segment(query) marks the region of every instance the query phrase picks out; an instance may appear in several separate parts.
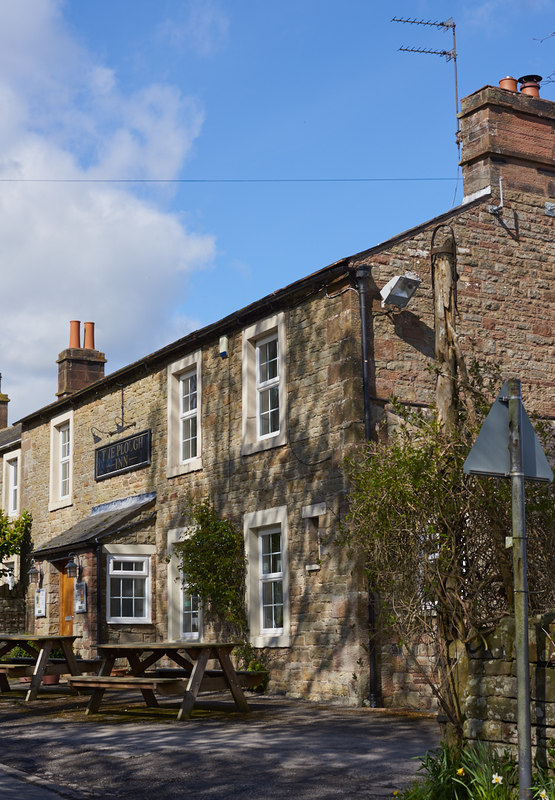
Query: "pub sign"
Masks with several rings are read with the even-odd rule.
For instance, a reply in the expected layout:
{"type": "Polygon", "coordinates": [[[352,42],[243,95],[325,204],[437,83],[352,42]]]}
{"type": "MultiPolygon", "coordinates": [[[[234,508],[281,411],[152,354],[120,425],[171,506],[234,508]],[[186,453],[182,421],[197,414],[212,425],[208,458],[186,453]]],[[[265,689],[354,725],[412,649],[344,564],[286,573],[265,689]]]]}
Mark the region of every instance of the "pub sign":
{"type": "Polygon", "coordinates": [[[95,480],[99,481],[126,472],[150,465],[151,461],[151,429],[149,429],[104,446],[95,449],[95,480]]]}

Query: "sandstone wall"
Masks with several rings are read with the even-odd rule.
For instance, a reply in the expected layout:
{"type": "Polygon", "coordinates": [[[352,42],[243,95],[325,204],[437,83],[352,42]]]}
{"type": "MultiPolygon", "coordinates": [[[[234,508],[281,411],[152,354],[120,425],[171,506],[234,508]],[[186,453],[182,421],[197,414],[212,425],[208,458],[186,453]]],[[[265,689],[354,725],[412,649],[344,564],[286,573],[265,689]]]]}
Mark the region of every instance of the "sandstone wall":
{"type": "MultiPolygon", "coordinates": [[[[514,640],[514,620],[508,618],[483,642],[478,643],[467,651],[467,658],[457,676],[462,693],[462,708],[465,715],[464,734],[470,740],[486,740],[501,750],[508,744],[516,751],[517,741],[517,685],[514,640]]],[[[555,612],[530,619],[529,635],[530,639],[530,669],[532,746],[541,763],[545,764],[546,748],[549,739],[555,737],[555,612]]]]}

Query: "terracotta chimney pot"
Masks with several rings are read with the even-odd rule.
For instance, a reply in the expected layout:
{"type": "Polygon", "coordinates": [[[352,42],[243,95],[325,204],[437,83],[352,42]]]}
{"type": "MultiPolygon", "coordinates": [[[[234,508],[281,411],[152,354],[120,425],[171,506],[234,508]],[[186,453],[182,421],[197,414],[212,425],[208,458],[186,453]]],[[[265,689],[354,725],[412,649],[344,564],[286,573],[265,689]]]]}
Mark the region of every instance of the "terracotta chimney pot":
{"type": "Polygon", "coordinates": [[[94,330],[95,322],[84,322],[84,349],[93,350],[95,349],[94,338],[94,330]]]}
{"type": "Polygon", "coordinates": [[[72,320],[70,323],[70,334],[69,349],[79,349],[81,345],[80,344],[80,321],[72,320]]]}
{"type": "Polygon", "coordinates": [[[521,85],[521,93],[533,97],[540,97],[539,88],[540,90],[540,81],[542,80],[542,76],[536,75],[525,75],[518,79],[518,81],[521,85]]]}
{"type": "Polygon", "coordinates": [[[510,91],[517,92],[517,80],[511,76],[507,76],[499,81],[500,88],[510,91]]]}

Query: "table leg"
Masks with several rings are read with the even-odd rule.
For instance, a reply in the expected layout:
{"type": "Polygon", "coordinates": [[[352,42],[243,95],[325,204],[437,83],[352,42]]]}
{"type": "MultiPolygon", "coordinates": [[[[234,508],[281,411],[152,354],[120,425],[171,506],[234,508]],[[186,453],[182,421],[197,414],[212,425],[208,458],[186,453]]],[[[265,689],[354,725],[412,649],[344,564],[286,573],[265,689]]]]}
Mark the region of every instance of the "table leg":
{"type": "Polygon", "coordinates": [[[10,691],[10,687],[7,675],[4,673],[0,673],[0,693],[10,691]]]}
{"type": "MultiPolygon", "coordinates": [[[[99,709],[105,690],[100,688],[97,688],[92,691],[91,697],[86,712],[86,714],[96,713],[99,709]]],[[[98,671],[98,675],[110,675],[115,661],[115,656],[109,655],[105,657],[98,671]]]]}
{"type": "Polygon", "coordinates": [[[197,697],[209,657],[210,651],[207,649],[201,651],[197,659],[194,664],[181,707],[177,716],[178,720],[188,719],[191,713],[197,697]]]}
{"type": "Polygon", "coordinates": [[[52,647],[52,641],[46,641],[41,648],[36,662],[29,690],[26,695],[26,701],[34,700],[36,697],[42,680],[52,647]]]}
{"type": "Polygon", "coordinates": [[[92,693],[86,712],[87,715],[92,713],[96,713],[99,709],[105,690],[101,688],[95,688],[92,693]]]}
{"type": "Polygon", "coordinates": [[[81,673],[79,669],[73,649],[73,648],[70,642],[61,639],[60,643],[63,654],[68,666],[71,675],[80,675],[81,673]]]}
{"type": "MultiPolygon", "coordinates": [[[[131,667],[132,674],[135,676],[139,676],[140,674],[144,673],[145,667],[144,663],[140,661],[140,657],[133,653],[128,653],[127,658],[131,667]]],[[[152,689],[141,688],[140,690],[147,707],[158,707],[158,702],[152,689]]]]}
{"type": "Polygon", "coordinates": [[[237,707],[241,712],[246,713],[250,712],[250,708],[244,695],[238,680],[228,652],[217,650],[217,655],[223,671],[225,679],[237,707]]]}

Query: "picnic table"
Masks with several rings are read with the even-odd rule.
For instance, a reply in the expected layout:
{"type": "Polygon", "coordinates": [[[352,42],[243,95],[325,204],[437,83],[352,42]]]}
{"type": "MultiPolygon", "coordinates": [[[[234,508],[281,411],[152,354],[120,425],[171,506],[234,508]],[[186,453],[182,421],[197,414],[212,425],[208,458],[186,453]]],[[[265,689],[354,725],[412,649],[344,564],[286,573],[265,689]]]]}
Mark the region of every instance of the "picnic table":
{"type": "Polygon", "coordinates": [[[154,694],[155,690],[167,694],[174,693],[184,696],[177,716],[178,720],[189,719],[201,685],[215,687],[219,680],[219,686],[230,691],[238,710],[246,713],[250,710],[240,684],[239,678],[229,655],[237,644],[232,642],[205,643],[167,642],[133,642],[97,645],[97,649],[104,660],[97,676],[81,676],[68,678],[71,685],[79,689],[87,688],[93,690],[86,714],[98,712],[105,691],[112,689],[139,689],[147,706],[156,707],[158,703],[154,694]],[[128,674],[121,676],[111,675],[116,659],[126,659],[129,665],[128,674]],[[165,657],[173,662],[177,668],[146,671],[165,657]],[[218,660],[221,670],[206,670],[210,659],[218,660]]]}
{"type": "Polygon", "coordinates": [[[18,646],[28,654],[27,658],[15,659],[11,662],[0,662],[0,692],[10,691],[8,675],[17,672],[18,668],[25,673],[31,672],[31,683],[25,698],[26,701],[35,700],[44,674],[61,674],[80,675],[80,669],[73,650],[73,643],[77,636],[47,635],[37,635],[24,633],[16,634],[6,634],[0,633],[0,660],[18,646]],[[54,661],[51,656],[52,650],[60,648],[62,656],[54,661]]]}

